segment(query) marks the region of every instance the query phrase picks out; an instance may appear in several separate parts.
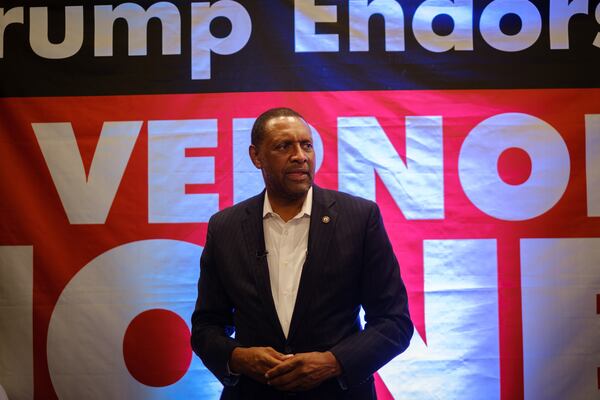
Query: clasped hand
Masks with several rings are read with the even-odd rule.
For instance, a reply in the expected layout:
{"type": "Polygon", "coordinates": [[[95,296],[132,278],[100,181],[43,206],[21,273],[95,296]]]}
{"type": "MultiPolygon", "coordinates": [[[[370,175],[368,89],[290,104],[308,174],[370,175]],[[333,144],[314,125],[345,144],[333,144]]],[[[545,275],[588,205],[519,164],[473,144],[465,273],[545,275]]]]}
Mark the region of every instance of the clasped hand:
{"type": "Polygon", "coordinates": [[[317,386],[322,382],[330,378],[341,374],[340,364],[331,352],[318,352],[300,353],[293,355],[280,353],[270,347],[257,347],[243,348],[239,347],[233,350],[230,361],[230,367],[233,372],[239,373],[283,391],[303,391],[311,389],[317,386]]]}

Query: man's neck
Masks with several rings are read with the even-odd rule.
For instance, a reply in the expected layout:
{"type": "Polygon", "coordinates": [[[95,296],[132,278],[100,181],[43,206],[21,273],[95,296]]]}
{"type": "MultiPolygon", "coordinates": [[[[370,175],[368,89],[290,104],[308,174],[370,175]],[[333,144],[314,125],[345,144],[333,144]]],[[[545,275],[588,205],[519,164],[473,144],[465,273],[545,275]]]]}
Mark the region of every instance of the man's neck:
{"type": "Polygon", "coordinates": [[[273,211],[276,213],[286,222],[290,220],[298,214],[302,208],[308,192],[298,198],[289,198],[273,196],[267,191],[269,202],[273,211]]]}

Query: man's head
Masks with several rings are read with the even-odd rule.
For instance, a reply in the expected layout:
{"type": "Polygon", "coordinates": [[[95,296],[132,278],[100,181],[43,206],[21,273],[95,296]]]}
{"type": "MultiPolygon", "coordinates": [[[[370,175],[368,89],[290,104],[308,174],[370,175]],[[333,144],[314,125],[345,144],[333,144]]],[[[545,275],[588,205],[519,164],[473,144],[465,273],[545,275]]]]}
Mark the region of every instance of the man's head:
{"type": "Polygon", "coordinates": [[[266,111],[257,118],[252,129],[252,143],[249,149],[249,153],[254,165],[261,170],[269,196],[281,199],[296,200],[304,197],[312,184],[314,173],[314,162],[315,158],[311,130],[300,114],[288,108],[275,108],[266,111]]]}

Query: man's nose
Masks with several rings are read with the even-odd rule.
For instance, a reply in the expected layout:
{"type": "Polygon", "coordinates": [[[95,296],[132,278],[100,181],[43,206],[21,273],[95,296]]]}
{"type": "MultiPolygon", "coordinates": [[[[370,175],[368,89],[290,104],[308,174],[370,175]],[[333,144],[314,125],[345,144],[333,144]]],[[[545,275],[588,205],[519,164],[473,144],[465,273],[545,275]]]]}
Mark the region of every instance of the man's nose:
{"type": "Polygon", "coordinates": [[[293,149],[292,160],[298,162],[307,162],[308,159],[306,154],[299,143],[298,143],[294,145],[293,149]]]}

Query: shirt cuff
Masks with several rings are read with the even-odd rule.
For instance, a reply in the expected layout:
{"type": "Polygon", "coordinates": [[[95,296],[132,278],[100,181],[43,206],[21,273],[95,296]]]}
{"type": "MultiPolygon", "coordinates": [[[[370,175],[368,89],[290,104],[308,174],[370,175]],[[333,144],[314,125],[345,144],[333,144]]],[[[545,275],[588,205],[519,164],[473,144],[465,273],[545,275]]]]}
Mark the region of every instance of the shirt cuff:
{"type": "Polygon", "coordinates": [[[224,377],[222,383],[226,386],[234,386],[238,384],[240,378],[240,374],[236,373],[235,373],[230,370],[229,363],[227,363],[226,366],[226,370],[228,375],[224,377]]]}

